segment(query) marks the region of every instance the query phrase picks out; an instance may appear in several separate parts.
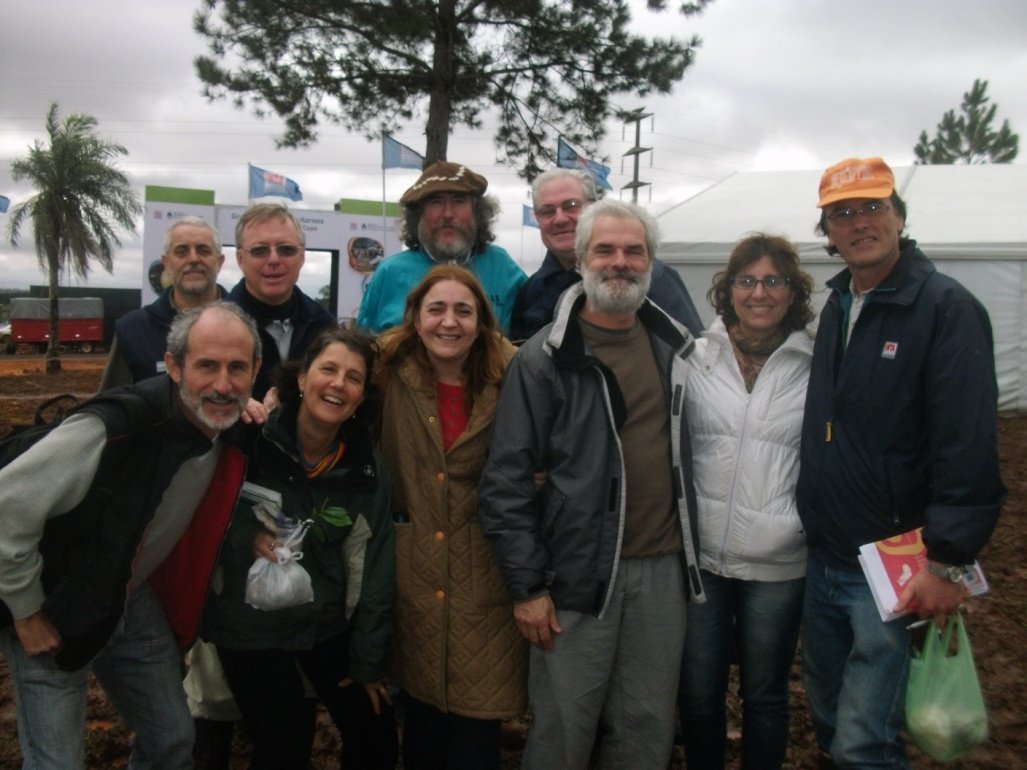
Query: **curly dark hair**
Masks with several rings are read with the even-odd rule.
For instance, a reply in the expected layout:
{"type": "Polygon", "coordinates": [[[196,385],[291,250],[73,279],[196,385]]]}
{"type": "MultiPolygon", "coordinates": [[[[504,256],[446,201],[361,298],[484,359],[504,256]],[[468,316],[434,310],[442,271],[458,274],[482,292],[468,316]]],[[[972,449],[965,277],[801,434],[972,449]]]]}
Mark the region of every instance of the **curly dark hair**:
{"type": "MultiPolygon", "coordinates": [[[[500,209],[498,200],[492,196],[482,195],[472,198],[472,205],[476,231],[471,249],[473,253],[481,253],[496,237],[491,227],[498,217],[500,209]]],[[[416,203],[405,205],[403,214],[400,220],[402,241],[409,249],[417,249],[420,245],[418,231],[424,200],[416,203]]]]}
{"type": "Polygon", "coordinates": [[[712,285],[707,294],[707,299],[728,328],[737,324],[739,320],[732,303],[732,279],[748,266],[765,256],[770,257],[779,273],[788,278],[793,299],[781,323],[782,332],[789,333],[804,328],[815,316],[810,300],[813,287],[813,278],[801,270],[796,247],[785,238],[764,233],[752,233],[735,244],[725,269],[714,276],[712,285]]]}
{"type": "Polygon", "coordinates": [[[277,387],[279,400],[283,406],[298,411],[301,400],[299,382],[299,374],[308,372],[311,366],[326,349],[333,344],[341,344],[363,359],[365,367],[364,399],[357,408],[352,419],[343,424],[346,429],[354,422],[369,432],[375,426],[380,406],[379,393],[372,380],[376,359],[376,348],[373,339],[366,334],[354,329],[333,326],[321,332],[306,349],[301,358],[288,361],[277,366],[272,376],[272,382],[277,387]]]}

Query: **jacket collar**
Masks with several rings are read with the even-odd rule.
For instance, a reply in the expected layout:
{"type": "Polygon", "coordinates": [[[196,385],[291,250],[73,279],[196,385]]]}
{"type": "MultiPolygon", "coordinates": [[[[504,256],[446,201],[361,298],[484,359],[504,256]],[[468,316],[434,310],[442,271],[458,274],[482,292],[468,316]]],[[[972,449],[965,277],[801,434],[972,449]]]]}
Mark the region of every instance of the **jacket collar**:
{"type": "MultiPolygon", "coordinates": [[[[727,329],[721,316],[717,316],[709,328],[702,333],[702,338],[706,340],[703,360],[710,362],[714,360],[721,349],[731,350],[731,345],[727,329]]],[[[782,350],[793,351],[808,357],[812,356],[814,341],[813,336],[808,328],[804,328],[792,332],[785,340],[775,353],[782,350]]]]}
{"type": "MultiPolygon", "coordinates": [[[[903,305],[912,304],[930,275],[937,271],[935,266],[918,248],[915,239],[903,239],[899,258],[889,275],[872,291],[874,303],[882,302],[903,305]]],[[[851,273],[847,267],[827,281],[827,286],[840,295],[850,293],[851,273]]]]}
{"type": "MultiPolygon", "coordinates": [[[[565,291],[559,299],[550,331],[544,344],[544,349],[558,361],[567,366],[579,366],[587,364],[590,357],[576,320],[585,302],[584,282],[579,281],[565,291]]],[[[649,334],[663,341],[678,355],[687,356],[694,347],[694,340],[687,329],[646,298],[638,311],[638,318],[649,334]]]]}
{"type": "MultiPolygon", "coordinates": [[[[328,474],[336,477],[350,476],[363,481],[374,482],[377,475],[372,445],[365,431],[354,422],[351,428],[347,422],[340,427],[339,437],[346,445],[346,450],[340,461],[328,474]]],[[[303,465],[300,455],[296,431],[297,409],[284,405],[272,412],[261,431],[263,439],[299,465],[303,465]]]]}

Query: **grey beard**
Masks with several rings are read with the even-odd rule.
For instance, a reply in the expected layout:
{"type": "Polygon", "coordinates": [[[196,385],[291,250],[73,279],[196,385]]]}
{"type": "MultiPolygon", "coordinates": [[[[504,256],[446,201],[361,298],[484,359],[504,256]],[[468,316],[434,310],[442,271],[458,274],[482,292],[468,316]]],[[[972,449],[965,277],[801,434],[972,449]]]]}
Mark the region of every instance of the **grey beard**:
{"type": "Polygon", "coordinates": [[[461,239],[459,242],[447,245],[422,243],[422,247],[426,254],[433,260],[440,263],[454,263],[463,264],[469,261],[471,253],[470,246],[467,242],[461,239]]]}
{"type": "Polygon", "coordinates": [[[610,315],[624,315],[636,312],[643,303],[651,284],[651,269],[641,274],[633,273],[628,274],[637,279],[632,283],[614,288],[603,280],[604,276],[587,268],[583,271],[583,282],[586,294],[593,308],[598,312],[610,315]]]}

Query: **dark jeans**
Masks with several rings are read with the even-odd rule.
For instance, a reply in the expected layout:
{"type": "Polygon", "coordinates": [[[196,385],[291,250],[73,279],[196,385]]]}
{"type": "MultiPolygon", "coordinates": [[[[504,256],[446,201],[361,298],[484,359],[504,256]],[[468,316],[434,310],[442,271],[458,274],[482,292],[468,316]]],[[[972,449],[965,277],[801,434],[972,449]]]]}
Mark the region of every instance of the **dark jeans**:
{"type": "Polygon", "coordinates": [[[308,767],[315,727],[311,714],[312,705],[305,696],[304,685],[296,665],[302,669],[342,736],[342,766],[349,770],[394,770],[398,755],[398,743],[393,709],[383,702],[381,715],[374,714],[369,696],[363,686],[357,683],[341,689],[337,684],[347,676],[346,638],[341,636],[319,643],[311,651],[259,650],[235,650],[217,647],[225,675],[251,736],[254,747],[250,770],[304,770],[308,767]]]}
{"type": "Polygon", "coordinates": [[[788,682],[800,628],[804,579],[769,582],[726,578],[703,570],[701,574],[707,600],[704,604],[688,603],[685,645],[679,694],[679,704],[688,770],[723,770],[726,744],[725,694],[728,684],[732,641],[737,632],[741,700],[743,704],[742,744],[742,770],[769,770],[782,767],[788,740],[788,682]]]}
{"type": "Polygon", "coordinates": [[[500,770],[500,721],[476,719],[443,712],[427,704],[407,696],[404,701],[403,757],[405,770],[500,770]]]}

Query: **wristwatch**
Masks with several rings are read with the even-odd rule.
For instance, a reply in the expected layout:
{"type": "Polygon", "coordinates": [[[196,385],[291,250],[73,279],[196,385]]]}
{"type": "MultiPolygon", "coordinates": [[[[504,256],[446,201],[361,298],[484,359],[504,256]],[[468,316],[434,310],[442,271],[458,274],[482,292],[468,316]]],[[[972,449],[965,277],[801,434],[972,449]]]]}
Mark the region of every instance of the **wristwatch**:
{"type": "Polygon", "coordinates": [[[952,565],[928,560],[926,563],[926,568],[929,573],[936,576],[950,581],[954,583],[958,583],[962,581],[964,573],[964,567],[957,565],[952,565]]]}

